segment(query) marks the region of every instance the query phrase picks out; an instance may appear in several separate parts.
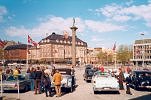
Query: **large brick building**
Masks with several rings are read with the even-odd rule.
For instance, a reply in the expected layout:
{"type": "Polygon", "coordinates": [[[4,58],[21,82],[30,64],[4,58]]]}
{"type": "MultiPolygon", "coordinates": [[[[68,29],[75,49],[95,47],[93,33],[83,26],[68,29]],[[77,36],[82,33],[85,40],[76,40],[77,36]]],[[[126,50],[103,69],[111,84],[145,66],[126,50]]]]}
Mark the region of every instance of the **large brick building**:
{"type": "Polygon", "coordinates": [[[13,45],[7,46],[4,50],[4,54],[5,56],[4,57],[6,62],[21,62],[19,63],[24,62],[25,63],[26,62],[27,52],[27,45],[25,44],[16,44],[18,45],[13,45]]]}

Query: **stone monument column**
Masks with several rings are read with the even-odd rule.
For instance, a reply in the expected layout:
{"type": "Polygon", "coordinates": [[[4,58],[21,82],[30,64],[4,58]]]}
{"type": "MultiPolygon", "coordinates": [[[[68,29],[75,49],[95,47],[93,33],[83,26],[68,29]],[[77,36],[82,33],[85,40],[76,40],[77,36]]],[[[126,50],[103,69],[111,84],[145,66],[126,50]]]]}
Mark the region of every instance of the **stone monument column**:
{"type": "Polygon", "coordinates": [[[73,26],[69,28],[72,30],[72,66],[74,67],[76,64],[76,30],[78,29],[75,25],[75,19],[73,17],[73,26]]]}

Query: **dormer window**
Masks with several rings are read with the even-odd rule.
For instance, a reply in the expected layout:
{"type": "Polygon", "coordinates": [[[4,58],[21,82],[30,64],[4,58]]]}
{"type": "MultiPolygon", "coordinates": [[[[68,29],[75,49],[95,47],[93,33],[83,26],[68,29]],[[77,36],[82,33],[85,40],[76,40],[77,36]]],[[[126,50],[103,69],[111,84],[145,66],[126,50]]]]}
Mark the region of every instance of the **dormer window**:
{"type": "Polygon", "coordinates": [[[60,41],[56,40],[57,43],[60,41]]]}
{"type": "Polygon", "coordinates": [[[64,41],[60,40],[60,44],[61,43],[64,41]]]}
{"type": "Polygon", "coordinates": [[[50,41],[48,38],[47,40],[48,44],[50,41]]]}
{"type": "Polygon", "coordinates": [[[44,40],[45,43],[48,41],[44,40]]]}
{"type": "Polygon", "coordinates": [[[80,42],[78,42],[78,45],[80,45],[80,42]]]}

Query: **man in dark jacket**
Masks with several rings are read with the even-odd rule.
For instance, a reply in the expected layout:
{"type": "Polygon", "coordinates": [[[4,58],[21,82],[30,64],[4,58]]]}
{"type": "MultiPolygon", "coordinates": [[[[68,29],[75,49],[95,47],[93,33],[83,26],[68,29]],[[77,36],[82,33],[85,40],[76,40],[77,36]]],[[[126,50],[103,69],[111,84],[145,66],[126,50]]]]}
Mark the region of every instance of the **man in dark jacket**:
{"type": "Polygon", "coordinates": [[[124,75],[122,70],[123,69],[119,68],[119,76],[118,74],[119,87],[120,90],[124,90],[124,88],[123,83],[125,79],[124,80],[124,75]]]}
{"type": "Polygon", "coordinates": [[[40,88],[41,79],[42,75],[42,70],[41,72],[40,67],[37,67],[37,71],[35,73],[35,82],[36,80],[35,85],[35,94],[37,94],[37,89],[39,91],[39,95],[41,93],[40,88]]]}
{"type": "Polygon", "coordinates": [[[128,77],[127,76],[125,81],[126,83],[126,94],[128,94],[132,95],[132,93],[131,93],[129,84],[131,81],[130,74],[128,77]]]}
{"type": "Polygon", "coordinates": [[[48,97],[48,93],[46,92],[50,92],[49,93],[50,98],[52,96],[51,93],[51,80],[48,74],[46,72],[43,77],[44,86],[45,90],[46,97],[48,97]]]}

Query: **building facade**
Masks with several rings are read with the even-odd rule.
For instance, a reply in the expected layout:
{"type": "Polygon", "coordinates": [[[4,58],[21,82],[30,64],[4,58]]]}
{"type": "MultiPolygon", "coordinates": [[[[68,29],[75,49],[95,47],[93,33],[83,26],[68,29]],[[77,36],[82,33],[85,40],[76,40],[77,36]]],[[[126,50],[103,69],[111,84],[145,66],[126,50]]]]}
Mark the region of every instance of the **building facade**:
{"type": "Polygon", "coordinates": [[[144,65],[151,64],[151,39],[145,39],[141,40],[136,40],[133,46],[133,59],[130,60],[133,61],[135,65],[143,65],[144,62],[144,65]]]}
{"type": "MultiPolygon", "coordinates": [[[[37,60],[47,62],[54,62],[54,63],[58,62],[62,62],[71,61],[72,57],[72,38],[73,37],[69,36],[66,38],[65,39],[64,35],[60,35],[55,33],[52,33],[52,34],[48,36],[40,41],[38,47],[36,48],[33,47],[29,49],[30,54],[28,54],[29,60],[31,59],[33,60],[37,60]]],[[[87,43],[83,41],[76,37],[76,60],[81,62],[82,63],[86,62],[87,43]]]]}
{"type": "Polygon", "coordinates": [[[11,63],[12,62],[16,62],[23,63],[24,62],[25,63],[26,62],[27,54],[27,45],[25,44],[16,44],[18,45],[13,45],[7,46],[4,50],[4,57],[5,61],[9,63],[10,62],[11,63]]]}

